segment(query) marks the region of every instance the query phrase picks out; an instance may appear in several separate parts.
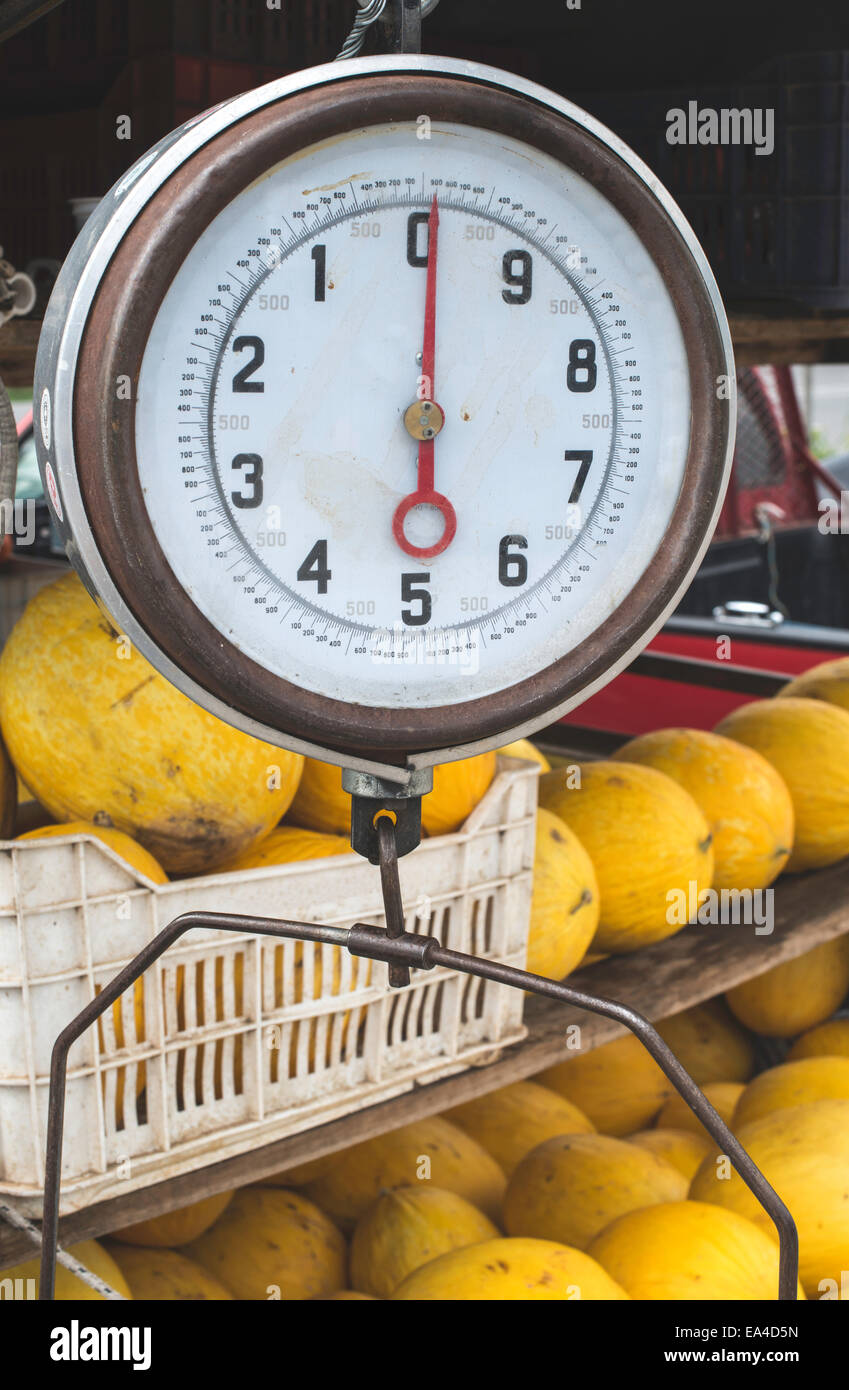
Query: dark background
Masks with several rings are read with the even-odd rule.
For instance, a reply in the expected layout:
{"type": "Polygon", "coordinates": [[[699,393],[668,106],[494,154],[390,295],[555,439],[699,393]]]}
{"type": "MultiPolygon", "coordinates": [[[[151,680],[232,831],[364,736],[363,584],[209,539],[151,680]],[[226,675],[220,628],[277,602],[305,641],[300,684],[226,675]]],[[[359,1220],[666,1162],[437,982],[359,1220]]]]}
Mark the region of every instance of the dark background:
{"type": "MultiPolygon", "coordinates": [[[[334,58],[353,20],[355,0],[283,0],[283,10],[269,10],[263,0],[67,0],[55,6],[30,0],[0,0],[0,38],[25,16],[40,9],[40,17],[0,43],[0,239],[13,263],[22,267],[35,257],[63,258],[74,235],[68,198],[100,195],[160,136],[207,106],[284,73],[334,58]],[[116,140],[116,118],[124,113],[132,117],[132,139],[116,140]]],[[[594,97],[649,88],[686,88],[698,100],[700,89],[738,80],[778,54],[849,49],[849,6],[841,0],[806,0],[805,4],[757,0],[710,0],[698,7],[689,0],[581,0],[581,10],[570,9],[565,0],[443,0],[424,26],[424,51],[474,58],[521,73],[594,109],[594,97]]],[[[375,29],[366,50],[381,47],[375,29]]]]}

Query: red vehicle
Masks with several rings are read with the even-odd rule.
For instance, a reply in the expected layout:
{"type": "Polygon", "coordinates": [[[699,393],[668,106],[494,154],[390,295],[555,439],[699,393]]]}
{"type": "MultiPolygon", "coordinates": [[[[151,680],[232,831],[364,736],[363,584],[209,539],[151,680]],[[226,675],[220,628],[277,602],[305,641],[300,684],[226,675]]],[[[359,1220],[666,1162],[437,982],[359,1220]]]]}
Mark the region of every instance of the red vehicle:
{"type": "Polygon", "coordinates": [[[577,733],[559,737],[605,752],[624,737],[675,724],[710,729],[730,710],[746,700],[770,696],[782,682],[777,677],[795,675],[822,661],[849,654],[849,536],[826,522],[840,509],[841,485],[811,453],[789,367],[742,370],[738,377],[738,426],[731,483],[713,541],[682,603],[647,649],[630,668],[562,721],[577,733]]]}

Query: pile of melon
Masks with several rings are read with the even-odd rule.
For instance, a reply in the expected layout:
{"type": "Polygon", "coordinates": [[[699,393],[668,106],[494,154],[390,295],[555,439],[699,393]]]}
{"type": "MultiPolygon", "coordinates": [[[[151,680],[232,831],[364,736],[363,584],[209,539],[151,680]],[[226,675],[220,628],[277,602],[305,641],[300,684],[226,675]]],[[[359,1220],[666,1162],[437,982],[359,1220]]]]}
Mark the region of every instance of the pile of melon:
{"type": "MultiPolygon", "coordinates": [[[[539,802],[528,969],[550,978],[564,978],[590,954],[626,953],[666,938],[696,919],[708,892],[764,891],[781,874],[829,865],[849,853],[849,660],[827,663],[792,682],[774,700],[745,703],[711,732],[681,728],[660,730],[628,741],[613,759],[552,766],[527,740],[503,750],[540,763],[539,802]]],[[[38,804],[30,838],[88,830],[154,883],[175,876],[242,870],[348,853],[349,799],[342,789],[340,769],[255,740],[202,710],[154,671],[69,573],[33,598],[0,655],[0,727],[6,751],[0,752],[0,836],[14,833],[16,780],[38,804]]],[[[457,831],[486,792],[496,771],[494,752],[437,767],[433,791],[422,800],[425,835],[457,831]]]]}
{"type": "MultiPolygon", "coordinates": [[[[27,833],[28,838],[86,831],[100,839],[151,881],[161,883],[169,877],[233,871],[348,853],[350,798],[343,791],[339,769],[254,739],[200,708],[157,673],[88,595],[76,575],[70,573],[41,590],[28,605],[0,655],[0,836],[7,838],[15,832],[17,794],[36,802],[34,819],[43,822],[27,833]]],[[[422,800],[424,833],[437,836],[458,830],[487,790],[495,774],[496,756],[493,752],[436,768],[433,791],[422,800]]]]}
{"type": "MultiPolygon", "coordinates": [[[[539,1075],[252,1185],[76,1247],[81,1259],[117,1289],[140,1299],[550,1299],[771,1299],[777,1291],[778,1245],[771,1221],[646,1051],[629,1035],[573,1055],[539,1075]]],[[[770,700],[743,704],[711,733],[679,727],[633,738],[614,759],[553,766],[526,741],[505,750],[541,764],[528,968],[560,980],[593,954],[628,953],[669,937],[695,919],[708,890],[766,890],[780,875],[825,867],[849,855],[849,659],[813,669],[770,700]]],[[[251,739],[195,706],[148,665],[70,575],[45,588],[28,606],[0,657],[0,836],[18,832],[16,783],[40,806],[30,838],[88,831],[155,884],[180,875],[234,871],[348,853],[349,804],[338,769],[251,739]]],[[[849,1264],[849,1019],[835,1015],[849,991],[849,934],[778,964],[714,1000],[663,1021],[659,1029],[789,1207],[800,1233],[800,1297],[832,1299],[849,1264]],[[756,1074],[757,1039],[767,1037],[785,1060],[756,1074]]],[[[494,753],[440,767],[422,809],[425,834],[444,835],[460,828],[495,776],[494,753]]],[[[62,1269],[59,1297],[95,1297],[62,1269]]]]}
{"type": "MultiPolygon", "coordinates": [[[[773,1300],[777,1293],[779,1243],[772,1222],[647,1053],[628,1034],[539,1074],[260,1181],[74,1247],[82,1262],[127,1296],[155,1300],[773,1300]]],[[[800,1246],[799,1298],[831,1300],[840,1296],[842,1271],[849,1269],[849,1017],[825,1018],[797,1038],[783,1062],[755,1075],[756,1038],[719,998],[664,1020],[658,1027],[790,1209],[798,1227],[800,1246]]],[[[824,1013],[832,962],[813,951],[784,983],[805,986],[811,1014],[824,1013]]],[[[98,1297],[65,1270],[60,1270],[58,1298],[98,1297]]],[[[10,1272],[13,1277],[38,1277],[35,1261],[10,1272]]]]}

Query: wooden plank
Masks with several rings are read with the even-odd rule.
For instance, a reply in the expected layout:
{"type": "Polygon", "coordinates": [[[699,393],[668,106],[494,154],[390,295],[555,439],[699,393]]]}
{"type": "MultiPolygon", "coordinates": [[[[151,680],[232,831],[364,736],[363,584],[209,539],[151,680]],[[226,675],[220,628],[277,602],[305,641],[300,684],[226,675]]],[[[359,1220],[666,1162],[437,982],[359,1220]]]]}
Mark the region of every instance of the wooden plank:
{"type": "Polygon", "coordinates": [[[0,326],[0,377],[7,388],[20,387],[30,387],[33,381],[36,353],[41,326],[41,322],[36,320],[12,318],[0,326]]]}
{"type": "MultiPolygon", "coordinates": [[[[155,1216],[210,1195],[261,1180],[294,1165],[328,1154],[536,1073],[574,1054],[567,1045],[567,1027],[579,1023],[584,1048],[592,1048],[627,1031],[621,1025],[584,1011],[530,998],[526,1010],[529,1037],[487,1066],[476,1068],[256,1150],[71,1214],[61,1221],[61,1239],[65,1243],[105,1234],[118,1227],[155,1216]]],[[[606,959],[575,973],[575,985],[635,1007],[650,1019],[662,1018],[705,1000],[849,930],[849,863],[849,859],[829,869],[784,880],[774,894],[774,932],[756,937],[751,926],[691,926],[663,942],[630,955],[606,959]]],[[[33,1247],[23,1235],[0,1222],[0,1268],[32,1255],[33,1247]]]]}
{"type": "Polygon", "coordinates": [[[849,357],[849,316],[841,314],[815,314],[805,315],[783,314],[757,309],[729,310],[729,319],[737,367],[768,364],[783,365],[806,362],[846,361],[849,357]]]}
{"type": "MultiPolygon", "coordinates": [[[[778,365],[807,362],[849,361],[849,315],[808,315],[776,314],[767,310],[747,309],[728,312],[737,366],[778,365]]],[[[26,387],[32,384],[37,344],[41,325],[39,321],[11,319],[0,327],[0,375],[7,386],[26,387]]]]}

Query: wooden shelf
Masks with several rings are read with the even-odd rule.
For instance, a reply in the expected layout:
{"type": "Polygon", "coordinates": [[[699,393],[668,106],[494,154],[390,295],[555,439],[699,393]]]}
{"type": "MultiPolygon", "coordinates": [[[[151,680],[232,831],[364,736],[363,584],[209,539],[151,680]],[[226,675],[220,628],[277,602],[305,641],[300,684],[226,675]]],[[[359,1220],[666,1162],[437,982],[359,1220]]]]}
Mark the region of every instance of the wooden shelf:
{"type": "Polygon", "coordinates": [[[812,313],[804,315],[763,306],[749,307],[727,305],[737,367],[807,363],[849,362],[849,314],[812,313]]]}
{"type": "MultiPolygon", "coordinates": [[[[800,315],[789,312],[775,312],[767,308],[730,307],[729,316],[737,366],[780,365],[799,363],[849,362],[849,314],[818,314],[800,315]]],[[[29,387],[32,383],[40,325],[38,321],[13,319],[0,326],[0,376],[7,387],[29,387]]]]}
{"type": "MultiPolygon", "coordinates": [[[[523,1078],[574,1055],[567,1045],[567,1027],[580,1023],[584,1048],[596,1047],[626,1031],[612,1020],[537,999],[529,999],[526,1007],[527,1039],[489,1064],[417,1089],[394,1099],[253,1151],[68,1215],[61,1223],[61,1241],[68,1244],[161,1214],[206,1196],[253,1182],[457,1104],[523,1078]]],[[[755,936],[753,927],[697,926],[687,928],[663,942],[627,956],[612,957],[581,970],[572,978],[583,988],[633,1006],[653,1021],[699,1003],[849,930],[849,859],[829,869],[784,880],[775,892],[775,928],[772,935],[755,936]]],[[[35,1248],[23,1235],[0,1221],[0,1268],[32,1256],[35,1248]]]]}
{"type": "Polygon", "coordinates": [[[33,381],[36,354],[41,325],[40,321],[13,318],[0,325],[0,377],[7,388],[30,387],[33,381]]]}

